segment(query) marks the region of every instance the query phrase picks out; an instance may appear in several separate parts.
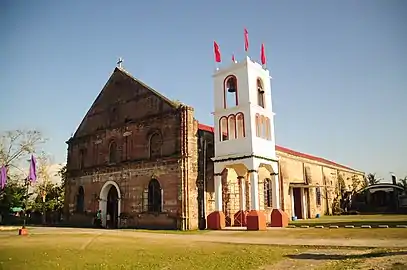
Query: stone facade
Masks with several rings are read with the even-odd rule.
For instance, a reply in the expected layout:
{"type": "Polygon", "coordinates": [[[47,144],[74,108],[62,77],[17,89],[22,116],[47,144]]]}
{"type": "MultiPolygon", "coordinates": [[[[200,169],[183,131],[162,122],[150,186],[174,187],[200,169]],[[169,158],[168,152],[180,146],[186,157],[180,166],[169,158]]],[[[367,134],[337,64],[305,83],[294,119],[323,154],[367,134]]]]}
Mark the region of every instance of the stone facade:
{"type": "Polygon", "coordinates": [[[196,136],[197,124],[193,117],[193,109],[184,105],[174,103],[139,81],[120,68],[116,68],[112,75],[87,114],[74,135],[68,142],[68,149],[66,199],[65,212],[70,223],[86,224],[90,225],[95,213],[101,206],[101,190],[105,183],[111,181],[119,186],[120,213],[128,226],[152,228],[188,229],[197,227],[195,203],[196,197],[197,162],[196,158],[197,146],[196,136]],[[158,180],[162,193],[162,211],[155,213],[148,212],[148,185],[152,178],[158,180]],[[81,200],[81,207],[76,206],[81,200]],[[78,192],[81,187],[83,195],[78,192]]]}
{"type": "MultiPolygon", "coordinates": [[[[189,230],[206,227],[206,216],[214,210],[214,172],[212,159],[214,152],[213,128],[198,124],[194,117],[194,112],[192,108],[169,100],[132,76],[121,68],[116,68],[73,136],[68,141],[67,182],[66,189],[65,210],[66,218],[72,225],[91,226],[93,218],[97,210],[101,209],[105,225],[108,221],[106,205],[114,205],[116,210],[112,212],[115,226],[124,227],[189,230]],[[105,196],[113,188],[117,188],[117,197],[105,196]],[[158,181],[160,193],[154,193],[153,181],[158,181]],[[156,203],[161,203],[155,208],[150,206],[156,203]]],[[[293,192],[301,193],[303,219],[332,213],[332,204],[340,184],[343,189],[351,189],[364,177],[363,173],[326,160],[306,155],[281,147],[276,147],[280,168],[280,191],[282,208],[290,217],[296,215],[294,207],[293,192]]],[[[233,216],[239,209],[239,183],[236,172],[232,169],[226,169],[222,175],[223,191],[223,210],[227,217],[227,225],[234,226],[233,216]]],[[[268,171],[264,168],[259,169],[259,189],[261,210],[266,212],[268,217],[271,211],[270,192],[267,185],[268,171]]],[[[241,180],[246,182],[246,206],[248,211],[250,204],[250,185],[247,176],[241,180]]]]}

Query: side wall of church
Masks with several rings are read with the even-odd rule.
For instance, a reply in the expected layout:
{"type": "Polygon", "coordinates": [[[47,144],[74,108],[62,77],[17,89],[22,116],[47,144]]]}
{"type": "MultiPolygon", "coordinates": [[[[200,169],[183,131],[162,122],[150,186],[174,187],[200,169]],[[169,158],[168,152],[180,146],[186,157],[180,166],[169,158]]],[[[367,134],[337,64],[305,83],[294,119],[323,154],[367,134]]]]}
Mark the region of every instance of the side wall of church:
{"type": "MultiPolygon", "coordinates": [[[[332,208],[334,200],[338,195],[339,178],[343,179],[348,190],[352,190],[352,184],[356,181],[361,182],[364,176],[364,173],[343,168],[288,154],[284,152],[277,152],[280,162],[280,190],[280,203],[283,210],[291,217],[294,215],[293,210],[293,187],[303,187],[303,200],[304,213],[306,218],[314,218],[319,214],[320,216],[328,214],[332,214],[332,208]],[[319,191],[317,194],[317,187],[319,187],[319,191]]],[[[239,206],[240,198],[236,172],[232,169],[227,169],[227,174],[223,176],[223,196],[224,212],[230,221],[228,225],[233,225],[233,215],[239,211],[239,206]]],[[[267,207],[264,181],[271,176],[269,172],[266,168],[259,168],[259,202],[260,208],[266,215],[267,221],[270,221],[270,215],[273,207],[267,207]]],[[[205,211],[207,215],[214,210],[213,169],[213,163],[209,160],[207,171],[207,186],[205,211]]],[[[246,175],[245,179],[246,183],[246,210],[250,210],[250,182],[246,175]]]]}
{"type": "Polygon", "coordinates": [[[315,218],[317,214],[321,215],[332,214],[332,210],[333,200],[340,195],[338,194],[339,178],[343,178],[347,190],[351,191],[354,186],[360,187],[364,176],[364,173],[332,165],[328,165],[323,163],[308,159],[291,155],[283,152],[276,152],[280,159],[281,169],[281,178],[283,181],[283,189],[279,192],[284,195],[282,199],[283,210],[291,217],[293,216],[293,187],[303,187],[304,197],[303,206],[305,209],[305,216],[308,218],[315,218]],[[318,185],[320,191],[317,195],[317,189],[318,185]]]}

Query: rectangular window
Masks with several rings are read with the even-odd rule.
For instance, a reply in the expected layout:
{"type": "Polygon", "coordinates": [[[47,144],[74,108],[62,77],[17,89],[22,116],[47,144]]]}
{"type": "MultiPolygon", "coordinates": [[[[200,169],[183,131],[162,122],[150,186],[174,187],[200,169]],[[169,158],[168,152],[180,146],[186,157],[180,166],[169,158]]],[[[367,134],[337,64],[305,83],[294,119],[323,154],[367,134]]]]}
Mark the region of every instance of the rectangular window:
{"type": "Polygon", "coordinates": [[[142,198],[142,212],[147,212],[148,210],[148,189],[146,189],[143,191],[142,198]]]}
{"type": "Polygon", "coordinates": [[[317,187],[316,190],[316,202],[317,206],[320,206],[321,204],[321,192],[320,187],[317,187]]]}

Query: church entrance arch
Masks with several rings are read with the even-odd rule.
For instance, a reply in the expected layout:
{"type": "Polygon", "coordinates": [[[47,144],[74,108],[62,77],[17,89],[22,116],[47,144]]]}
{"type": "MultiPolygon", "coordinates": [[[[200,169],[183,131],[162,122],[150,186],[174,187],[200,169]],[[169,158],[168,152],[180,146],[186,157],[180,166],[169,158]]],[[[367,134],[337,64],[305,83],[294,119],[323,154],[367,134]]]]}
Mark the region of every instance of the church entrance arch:
{"type": "Polygon", "coordinates": [[[103,186],[101,190],[100,195],[99,210],[101,210],[102,216],[102,226],[110,228],[117,228],[118,226],[119,217],[121,213],[121,194],[120,189],[117,183],[113,181],[107,181],[103,186]],[[109,221],[107,218],[109,214],[109,221]]]}

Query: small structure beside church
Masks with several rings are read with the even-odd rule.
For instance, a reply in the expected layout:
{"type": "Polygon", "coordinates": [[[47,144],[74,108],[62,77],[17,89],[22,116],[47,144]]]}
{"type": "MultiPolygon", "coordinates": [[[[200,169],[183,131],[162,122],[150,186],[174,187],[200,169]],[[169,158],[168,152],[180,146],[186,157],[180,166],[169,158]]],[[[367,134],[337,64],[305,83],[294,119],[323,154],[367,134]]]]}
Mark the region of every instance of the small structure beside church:
{"type": "Polygon", "coordinates": [[[121,60],[87,113],[73,136],[68,140],[67,175],[65,202],[66,220],[73,225],[90,227],[97,211],[101,209],[102,225],[112,228],[125,227],[156,229],[221,229],[226,226],[245,226],[249,229],[258,230],[270,225],[283,227],[289,218],[305,219],[332,213],[333,202],[341,189],[351,190],[363,180],[364,173],[328,160],[305,154],[276,145],[271,97],[271,85],[269,73],[263,66],[246,57],[240,62],[234,61],[228,66],[217,70],[214,75],[215,127],[200,124],[194,117],[194,109],[181,103],[172,101],[136,78],[123,68],[121,60]]]}

